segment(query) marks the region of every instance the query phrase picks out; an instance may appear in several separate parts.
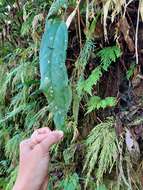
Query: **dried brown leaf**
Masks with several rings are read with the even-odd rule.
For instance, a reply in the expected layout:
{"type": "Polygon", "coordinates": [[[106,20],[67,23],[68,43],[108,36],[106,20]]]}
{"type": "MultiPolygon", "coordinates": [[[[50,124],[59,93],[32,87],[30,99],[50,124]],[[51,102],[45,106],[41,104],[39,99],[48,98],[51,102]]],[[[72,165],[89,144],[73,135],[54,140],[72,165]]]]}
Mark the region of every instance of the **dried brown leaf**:
{"type": "Polygon", "coordinates": [[[120,19],[119,24],[119,28],[124,37],[125,40],[127,45],[128,45],[128,47],[130,51],[130,52],[134,52],[135,48],[133,40],[130,36],[129,34],[130,30],[130,27],[128,22],[126,18],[124,17],[120,19]]]}

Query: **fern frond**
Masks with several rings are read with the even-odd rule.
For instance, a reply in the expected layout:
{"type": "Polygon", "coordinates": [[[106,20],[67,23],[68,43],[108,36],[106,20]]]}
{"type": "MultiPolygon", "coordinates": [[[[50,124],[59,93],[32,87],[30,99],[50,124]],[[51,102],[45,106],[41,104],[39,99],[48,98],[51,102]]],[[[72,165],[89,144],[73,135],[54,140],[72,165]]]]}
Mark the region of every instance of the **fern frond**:
{"type": "Polygon", "coordinates": [[[18,166],[16,167],[12,170],[10,174],[8,184],[7,182],[6,189],[4,190],[11,190],[13,187],[15,183],[18,171],[18,166]]]}
{"type": "Polygon", "coordinates": [[[83,48],[80,53],[79,57],[76,63],[76,67],[79,68],[81,67],[82,68],[82,72],[85,68],[85,67],[87,64],[89,60],[90,56],[93,51],[95,47],[93,40],[92,40],[88,38],[88,40],[87,38],[83,48]]]}
{"type": "Polygon", "coordinates": [[[72,190],[80,190],[81,189],[79,183],[79,175],[78,177],[77,173],[73,173],[75,174],[71,174],[69,175],[64,179],[60,182],[59,187],[62,189],[64,189],[67,190],[65,189],[69,190],[67,189],[72,190]]]}
{"type": "Polygon", "coordinates": [[[93,40],[92,40],[88,38],[85,43],[83,48],[80,53],[79,57],[75,65],[76,65],[76,69],[77,75],[76,82],[77,80],[76,88],[75,92],[72,92],[76,95],[73,96],[73,114],[75,121],[76,124],[78,119],[79,106],[82,96],[82,87],[83,89],[82,85],[84,73],[85,68],[89,60],[90,56],[94,49],[94,44],[93,40]]]}
{"type": "Polygon", "coordinates": [[[85,67],[87,64],[89,60],[90,56],[94,49],[94,45],[93,40],[89,39],[86,39],[85,45],[84,46],[80,53],[79,57],[75,65],[76,65],[77,71],[78,69],[78,73],[77,76],[78,74],[77,90],[77,91],[80,96],[83,89],[84,83],[83,76],[85,67]]]}
{"type": "Polygon", "coordinates": [[[111,47],[104,48],[97,53],[96,55],[101,58],[101,65],[103,70],[106,71],[107,71],[112,62],[115,62],[121,55],[121,49],[119,47],[115,46],[111,47]]]}
{"type": "MultiPolygon", "coordinates": [[[[47,118],[46,120],[47,123],[49,121],[49,117],[48,119],[47,117],[47,113],[49,110],[48,106],[45,106],[41,109],[40,109],[36,114],[32,108],[31,110],[27,115],[25,119],[25,124],[26,128],[31,129],[33,125],[36,125],[36,123],[38,128],[38,123],[37,125],[38,121],[39,121],[45,117],[47,118]]],[[[44,119],[43,121],[43,126],[44,124],[44,119]]],[[[42,127],[41,125],[40,127],[42,127]]]]}
{"type": "Polygon", "coordinates": [[[103,71],[107,71],[112,62],[114,62],[121,56],[121,52],[120,48],[116,47],[118,46],[114,46],[112,47],[108,47],[103,49],[99,51],[96,55],[101,58],[101,64],[94,69],[91,74],[88,78],[87,80],[81,80],[78,85],[78,91],[80,92],[84,91],[90,94],[91,96],[92,94],[92,90],[93,86],[97,84],[102,76],[103,75],[103,71]]]}
{"type": "Polygon", "coordinates": [[[97,109],[103,108],[103,109],[107,107],[112,107],[116,105],[117,103],[116,98],[114,97],[107,97],[104,99],[102,99],[98,96],[94,96],[92,97],[91,97],[87,104],[88,108],[86,109],[88,110],[87,113],[89,113],[96,109],[99,110],[97,109]]]}
{"type": "Polygon", "coordinates": [[[95,165],[97,165],[96,171],[97,183],[98,184],[100,183],[103,177],[103,174],[107,172],[107,171],[110,173],[116,161],[118,152],[117,139],[115,131],[114,127],[113,129],[114,120],[111,116],[110,118],[107,118],[106,121],[99,124],[91,131],[86,141],[87,154],[83,170],[87,169],[87,176],[85,186],[87,186],[91,175],[91,172],[95,170],[95,165]]]}
{"type": "Polygon", "coordinates": [[[36,102],[32,102],[34,103],[24,104],[22,104],[17,107],[14,107],[12,111],[7,113],[7,114],[4,118],[0,120],[0,123],[2,123],[7,120],[16,116],[17,114],[22,113],[27,113],[31,110],[33,109],[36,104],[36,102]]]}
{"type": "Polygon", "coordinates": [[[91,74],[87,80],[81,80],[79,84],[78,85],[78,90],[79,92],[83,91],[83,90],[91,95],[92,95],[92,88],[94,84],[95,86],[100,79],[102,75],[102,71],[100,66],[97,67],[93,70],[91,74]]]}
{"type": "Polygon", "coordinates": [[[5,151],[6,157],[10,159],[11,160],[16,161],[18,157],[19,153],[19,145],[23,138],[23,133],[18,133],[15,135],[10,139],[8,141],[5,147],[5,151]]]}

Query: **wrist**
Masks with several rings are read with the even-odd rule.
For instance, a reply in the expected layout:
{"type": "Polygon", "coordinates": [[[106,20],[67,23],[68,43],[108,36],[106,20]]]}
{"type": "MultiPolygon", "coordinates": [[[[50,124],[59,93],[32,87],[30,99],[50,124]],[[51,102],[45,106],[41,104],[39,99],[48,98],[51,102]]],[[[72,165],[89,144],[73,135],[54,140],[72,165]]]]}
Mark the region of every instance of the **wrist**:
{"type": "Polygon", "coordinates": [[[16,181],[16,182],[12,190],[23,190],[29,188],[26,186],[24,185],[27,185],[21,182],[16,181]]]}
{"type": "Polygon", "coordinates": [[[32,188],[32,185],[30,181],[25,179],[23,176],[22,178],[18,176],[14,186],[12,190],[25,190],[25,189],[29,190],[27,189],[32,190],[36,190],[32,188]]]}
{"type": "Polygon", "coordinates": [[[33,179],[33,177],[28,175],[27,177],[21,176],[23,177],[18,176],[15,184],[12,190],[39,190],[41,185],[42,184],[36,183],[35,179],[33,179]]]}

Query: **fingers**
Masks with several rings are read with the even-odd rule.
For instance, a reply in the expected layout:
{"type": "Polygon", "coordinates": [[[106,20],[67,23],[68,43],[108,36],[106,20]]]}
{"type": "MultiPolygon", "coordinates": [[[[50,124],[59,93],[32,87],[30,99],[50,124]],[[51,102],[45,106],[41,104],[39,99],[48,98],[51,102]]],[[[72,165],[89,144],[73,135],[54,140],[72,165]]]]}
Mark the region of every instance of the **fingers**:
{"type": "Polygon", "coordinates": [[[35,144],[36,145],[45,139],[50,131],[51,131],[49,128],[45,127],[43,128],[42,128],[35,130],[33,134],[31,136],[31,145],[34,149],[35,144]]]}
{"type": "Polygon", "coordinates": [[[42,142],[40,141],[43,141],[47,136],[48,138],[48,134],[38,134],[31,137],[31,147],[34,148],[34,146],[35,146],[40,143],[42,142]]]}
{"type": "Polygon", "coordinates": [[[47,134],[47,136],[40,144],[42,147],[45,153],[49,151],[50,147],[54,144],[58,143],[59,142],[63,139],[64,135],[65,134],[61,131],[55,130],[56,131],[52,131],[47,134]]]}
{"type": "Polygon", "coordinates": [[[31,143],[31,139],[27,139],[23,141],[20,143],[20,157],[22,160],[23,156],[24,156],[32,150],[31,143]]]}
{"type": "Polygon", "coordinates": [[[52,132],[51,131],[48,127],[45,127],[35,130],[40,134],[52,132]]]}
{"type": "Polygon", "coordinates": [[[48,134],[51,130],[49,128],[45,127],[43,128],[42,128],[35,130],[31,136],[31,138],[33,138],[39,134],[48,134]]]}
{"type": "Polygon", "coordinates": [[[40,128],[42,129],[38,129],[32,134],[30,139],[25,140],[20,143],[20,152],[22,153],[26,152],[25,153],[33,149],[34,149],[34,146],[35,148],[38,143],[41,146],[45,153],[47,153],[52,145],[57,143],[61,141],[62,140],[64,135],[62,131],[57,131],[59,130],[52,131],[48,128],[40,128]]]}

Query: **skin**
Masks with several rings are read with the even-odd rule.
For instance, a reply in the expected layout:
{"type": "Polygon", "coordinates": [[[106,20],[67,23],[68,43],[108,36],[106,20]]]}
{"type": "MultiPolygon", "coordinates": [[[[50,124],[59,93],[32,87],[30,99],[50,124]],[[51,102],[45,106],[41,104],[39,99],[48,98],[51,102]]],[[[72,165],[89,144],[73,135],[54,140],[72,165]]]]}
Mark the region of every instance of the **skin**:
{"type": "Polygon", "coordinates": [[[17,179],[15,184],[13,188],[13,190],[23,190],[27,189],[32,190],[45,190],[47,189],[48,181],[48,168],[50,157],[49,158],[49,153],[50,147],[54,144],[59,143],[63,138],[63,133],[64,132],[55,130],[56,131],[52,131],[48,128],[43,128],[36,130],[32,135],[30,139],[25,140],[21,142],[20,147],[20,153],[19,170],[17,179]]]}

